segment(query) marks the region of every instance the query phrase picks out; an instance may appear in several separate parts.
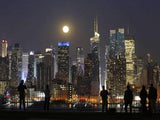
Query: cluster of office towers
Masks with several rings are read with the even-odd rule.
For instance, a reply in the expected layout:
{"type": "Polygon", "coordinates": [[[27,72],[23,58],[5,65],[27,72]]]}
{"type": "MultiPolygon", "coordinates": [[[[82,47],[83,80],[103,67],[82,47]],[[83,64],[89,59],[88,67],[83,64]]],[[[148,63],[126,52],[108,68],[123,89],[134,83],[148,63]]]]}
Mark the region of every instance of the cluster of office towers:
{"type": "MultiPolygon", "coordinates": [[[[100,48],[100,35],[98,32],[98,22],[96,17],[94,23],[94,36],[90,38],[90,44],[91,50],[85,58],[84,51],[83,47],[76,47],[76,61],[71,61],[69,50],[70,43],[68,42],[59,41],[57,49],[52,47],[48,48],[43,52],[35,52],[31,51],[30,53],[24,52],[21,46],[17,42],[13,47],[8,47],[7,40],[3,39],[0,44],[0,94],[5,94],[7,90],[12,92],[9,94],[15,95],[14,91],[18,85],[21,79],[23,79],[28,88],[34,89],[36,91],[42,91],[45,87],[46,84],[48,84],[51,90],[52,96],[55,99],[72,99],[73,95],[81,97],[98,97],[102,85],[105,85],[106,88],[109,89],[113,96],[117,97],[123,96],[125,89],[128,84],[135,87],[142,78],[143,66],[143,61],[135,56],[135,39],[133,35],[126,35],[124,28],[119,28],[114,30],[110,30],[109,35],[109,45],[106,45],[105,58],[105,71],[101,71],[102,64],[100,64],[102,59],[100,56],[101,53],[100,48]],[[102,72],[105,72],[105,76],[102,78],[102,72]]],[[[150,73],[149,69],[146,70],[150,73]]]]}

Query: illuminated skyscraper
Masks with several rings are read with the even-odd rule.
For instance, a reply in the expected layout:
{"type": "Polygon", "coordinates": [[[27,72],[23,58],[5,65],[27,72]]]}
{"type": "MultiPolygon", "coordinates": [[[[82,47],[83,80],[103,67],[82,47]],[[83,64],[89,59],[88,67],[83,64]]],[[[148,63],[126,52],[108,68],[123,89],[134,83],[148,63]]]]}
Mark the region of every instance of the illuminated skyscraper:
{"type": "Polygon", "coordinates": [[[75,88],[76,91],[77,85],[77,65],[76,61],[74,61],[72,62],[71,71],[71,77],[73,88],[75,88]]]}
{"type": "Polygon", "coordinates": [[[34,62],[35,60],[34,53],[32,50],[29,55],[28,62],[28,68],[27,81],[27,86],[29,87],[33,87],[33,85],[35,85],[34,79],[35,81],[34,76],[34,62]]]}
{"type": "Polygon", "coordinates": [[[6,57],[7,55],[7,50],[8,44],[7,40],[3,39],[2,41],[1,39],[0,50],[0,56],[2,57],[6,57]]]}
{"type": "Polygon", "coordinates": [[[6,88],[10,87],[9,86],[9,62],[8,57],[0,57],[0,94],[4,95],[4,94],[6,90],[6,88]]]}
{"type": "Polygon", "coordinates": [[[43,88],[44,85],[45,87],[44,82],[44,74],[43,76],[44,72],[44,63],[42,62],[44,58],[44,56],[39,52],[38,52],[34,54],[35,58],[35,62],[36,66],[35,69],[36,67],[36,77],[35,75],[36,81],[36,90],[42,90],[43,88]]]}
{"type": "MultiPolygon", "coordinates": [[[[94,92],[93,91],[93,88],[92,91],[91,91],[91,87],[94,87],[92,86],[91,85],[91,81],[93,85],[94,82],[92,80],[92,69],[93,63],[91,62],[93,62],[92,58],[92,54],[87,54],[87,58],[85,58],[84,62],[85,68],[84,75],[84,79],[82,76],[78,76],[77,79],[77,90],[78,96],[84,97],[85,96],[89,97],[94,95],[95,97],[95,92],[94,94],[90,92],[94,92]]],[[[97,87],[98,85],[96,84],[97,86],[95,86],[95,90],[97,87]]]]}
{"type": "Polygon", "coordinates": [[[52,49],[49,50],[51,51],[46,51],[44,57],[44,61],[43,59],[44,63],[44,65],[45,69],[44,67],[45,71],[45,85],[48,84],[51,90],[52,88],[52,81],[54,78],[54,55],[52,51],[52,49]]]}
{"type": "Polygon", "coordinates": [[[110,40],[110,50],[109,57],[111,58],[115,58],[116,56],[116,48],[117,44],[116,35],[116,30],[110,30],[110,38],[109,36],[110,40]]]}
{"type": "Polygon", "coordinates": [[[117,44],[116,51],[117,55],[121,55],[121,56],[125,57],[125,48],[124,41],[125,37],[124,32],[124,28],[119,28],[117,32],[117,44]]]}
{"type": "Polygon", "coordinates": [[[134,36],[128,35],[126,36],[125,37],[125,51],[126,65],[126,86],[129,82],[129,84],[134,84],[136,82],[134,78],[135,76],[134,72],[135,74],[135,45],[134,36]]]}
{"type": "Polygon", "coordinates": [[[105,49],[106,47],[105,52],[105,72],[104,70],[105,74],[105,80],[103,82],[103,86],[104,84],[107,89],[108,87],[108,85],[106,84],[108,80],[109,68],[108,70],[109,58],[109,46],[107,44],[106,46],[105,49]]]}
{"type": "Polygon", "coordinates": [[[22,80],[26,81],[28,72],[28,57],[29,57],[28,53],[23,53],[22,56],[22,74],[21,79],[24,79],[22,80]]]}
{"type": "Polygon", "coordinates": [[[41,55],[43,54],[38,53],[40,54],[35,54],[36,68],[37,73],[33,76],[36,78],[36,82],[35,82],[37,90],[41,90],[45,88],[48,83],[50,89],[52,89],[52,82],[54,78],[54,57],[53,52],[51,48],[47,48],[45,51],[44,56],[41,55]]]}
{"type": "Polygon", "coordinates": [[[58,77],[60,78],[57,78],[63,80],[67,85],[69,82],[69,42],[58,42],[58,77]]]}
{"type": "Polygon", "coordinates": [[[77,74],[78,76],[82,76],[84,73],[84,57],[83,48],[82,47],[78,47],[76,48],[76,52],[77,66],[77,74]]]}
{"type": "Polygon", "coordinates": [[[93,96],[97,96],[99,93],[99,86],[101,86],[101,71],[100,71],[101,69],[99,64],[100,62],[100,41],[99,36],[100,36],[98,32],[98,23],[97,16],[94,21],[94,36],[90,38],[91,51],[93,63],[92,66],[93,64],[92,69],[92,74],[91,89],[91,93],[93,96]]]}
{"type": "Polygon", "coordinates": [[[13,48],[12,48],[11,63],[11,86],[17,87],[21,79],[22,65],[22,49],[18,43],[17,42],[13,48]]]}
{"type": "Polygon", "coordinates": [[[124,95],[124,93],[126,86],[126,62],[125,58],[124,58],[119,55],[120,56],[116,56],[116,58],[113,58],[109,60],[109,63],[107,67],[109,69],[109,73],[107,77],[108,77],[107,86],[108,84],[108,89],[111,89],[112,95],[113,97],[122,96],[124,95]]]}
{"type": "Polygon", "coordinates": [[[120,28],[117,30],[110,30],[110,38],[109,36],[110,40],[110,56],[109,54],[110,58],[114,58],[118,55],[120,55],[124,57],[125,57],[125,53],[124,38],[124,28],[120,28]]]}

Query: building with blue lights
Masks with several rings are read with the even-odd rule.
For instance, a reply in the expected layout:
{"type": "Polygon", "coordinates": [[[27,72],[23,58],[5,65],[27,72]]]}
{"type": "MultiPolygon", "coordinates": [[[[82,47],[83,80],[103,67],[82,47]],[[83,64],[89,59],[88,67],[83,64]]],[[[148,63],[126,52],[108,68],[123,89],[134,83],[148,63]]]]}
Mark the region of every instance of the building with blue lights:
{"type": "Polygon", "coordinates": [[[69,82],[69,42],[58,42],[58,71],[57,75],[58,79],[63,80],[67,85],[69,82]]]}

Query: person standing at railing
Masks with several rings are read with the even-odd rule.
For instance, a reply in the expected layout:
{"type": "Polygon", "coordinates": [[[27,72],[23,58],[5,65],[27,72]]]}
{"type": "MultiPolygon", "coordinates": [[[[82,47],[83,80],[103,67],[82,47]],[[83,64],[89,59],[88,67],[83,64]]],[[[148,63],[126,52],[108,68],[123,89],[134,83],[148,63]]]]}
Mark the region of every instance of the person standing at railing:
{"type": "Polygon", "coordinates": [[[146,106],[147,92],[144,85],[142,87],[142,91],[141,89],[140,94],[141,102],[140,100],[141,104],[142,112],[146,112],[147,109],[146,106]]]}
{"type": "Polygon", "coordinates": [[[106,110],[107,113],[108,107],[108,92],[109,91],[105,90],[105,86],[102,86],[102,92],[101,90],[100,95],[102,99],[102,112],[104,112],[106,110]]]}
{"type": "Polygon", "coordinates": [[[149,108],[150,112],[156,112],[156,105],[157,93],[157,89],[153,87],[153,84],[151,84],[149,90],[148,98],[149,100],[149,108]]]}
{"type": "Polygon", "coordinates": [[[126,89],[124,96],[125,106],[125,112],[127,112],[127,108],[129,104],[130,110],[130,114],[132,111],[132,104],[133,98],[133,94],[131,90],[129,84],[127,87],[127,91],[126,89]]]}
{"type": "Polygon", "coordinates": [[[19,108],[21,109],[22,104],[23,102],[23,108],[25,111],[25,89],[27,89],[26,85],[24,85],[24,80],[21,80],[21,81],[18,87],[19,94],[20,100],[20,104],[19,108]]]}
{"type": "Polygon", "coordinates": [[[50,96],[51,96],[50,93],[49,85],[46,85],[45,92],[44,90],[45,96],[45,101],[44,106],[44,110],[49,110],[50,96]]]}

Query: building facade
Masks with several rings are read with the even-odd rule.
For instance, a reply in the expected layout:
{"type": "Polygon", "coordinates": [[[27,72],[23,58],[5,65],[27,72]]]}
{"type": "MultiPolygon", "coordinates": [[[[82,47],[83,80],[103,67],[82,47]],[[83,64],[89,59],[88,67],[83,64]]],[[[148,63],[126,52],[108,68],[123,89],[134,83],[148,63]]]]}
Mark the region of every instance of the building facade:
{"type": "Polygon", "coordinates": [[[34,73],[34,64],[35,60],[34,53],[35,52],[31,51],[28,57],[28,70],[27,79],[26,83],[27,81],[27,86],[30,88],[34,86],[35,86],[35,82],[34,73]]]}
{"type": "Polygon", "coordinates": [[[110,53],[109,54],[110,58],[114,58],[118,55],[120,55],[124,57],[125,57],[125,48],[124,41],[125,37],[124,32],[124,28],[120,28],[117,30],[110,30],[110,37],[109,35],[110,43],[110,53]]]}
{"type": "Polygon", "coordinates": [[[58,42],[58,75],[59,79],[63,80],[67,85],[69,82],[69,42],[58,42]]]}
{"type": "Polygon", "coordinates": [[[135,78],[135,43],[134,36],[128,35],[126,36],[125,37],[125,51],[126,65],[126,86],[129,82],[129,84],[135,84],[136,82],[134,78],[135,78]]]}
{"type": "Polygon", "coordinates": [[[17,87],[21,79],[22,65],[22,47],[21,49],[20,44],[16,43],[14,47],[12,48],[11,63],[11,86],[16,87],[17,87]]]}
{"type": "Polygon", "coordinates": [[[98,22],[97,18],[95,18],[94,23],[94,36],[90,38],[91,51],[92,57],[92,74],[91,89],[91,94],[94,96],[98,96],[99,94],[100,89],[99,86],[101,86],[101,68],[99,62],[100,64],[100,34],[98,32],[98,22]]]}
{"type": "Polygon", "coordinates": [[[27,78],[28,72],[28,59],[29,55],[26,51],[26,53],[23,53],[22,56],[22,74],[21,79],[25,80],[24,81],[25,83],[27,78]]]}
{"type": "Polygon", "coordinates": [[[2,57],[6,57],[7,55],[7,50],[8,44],[7,40],[3,39],[2,41],[1,39],[0,46],[0,56],[2,57]]]}
{"type": "Polygon", "coordinates": [[[9,86],[9,62],[8,57],[0,57],[0,94],[4,95],[6,90],[9,86]]]}
{"type": "Polygon", "coordinates": [[[111,93],[113,97],[118,97],[119,95],[119,97],[124,95],[124,93],[126,86],[126,62],[125,58],[124,58],[120,56],[115,57],[117,58],[110,59],[109,63],[108,65],[110,66],[107,66],[109,70],[108,78],[107,81],[108,89],[112,90],[111,91],[111,93]]]}
{"type": "Polygon", "coordinates": [[[77,64],[77,75],[79,76],[83,76],[84,74],[84,57],[83,48],[81,47],[77,47],[76,50],[76,58],[77,62],[76,60],[77,64]]]}

